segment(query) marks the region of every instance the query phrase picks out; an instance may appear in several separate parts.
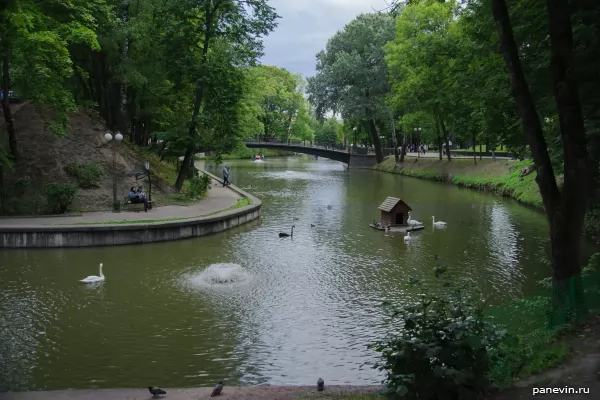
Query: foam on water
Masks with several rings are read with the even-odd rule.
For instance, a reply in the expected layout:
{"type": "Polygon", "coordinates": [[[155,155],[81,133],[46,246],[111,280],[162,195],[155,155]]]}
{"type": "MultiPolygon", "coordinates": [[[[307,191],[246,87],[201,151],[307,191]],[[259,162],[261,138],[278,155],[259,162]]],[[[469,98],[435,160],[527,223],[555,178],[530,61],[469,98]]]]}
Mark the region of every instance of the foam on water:
{"type": "Polygon", "coordinates": [[[226,285],[245,282],[249,280],[250,276],[239,264],[227,263],[218,263],[210,265],[204,270],[190,274],[184,277],[184,281],[187,285],[196,287],[220,285],[226,285]]]}

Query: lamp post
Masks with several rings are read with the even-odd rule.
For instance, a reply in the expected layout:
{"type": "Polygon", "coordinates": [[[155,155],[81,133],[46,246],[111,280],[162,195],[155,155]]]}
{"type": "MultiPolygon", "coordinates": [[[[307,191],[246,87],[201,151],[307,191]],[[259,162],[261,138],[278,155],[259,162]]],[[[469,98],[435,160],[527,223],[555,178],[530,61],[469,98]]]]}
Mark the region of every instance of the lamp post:
{"type": "Polygon", "coordinates": [[[146,170],[148,178],[149,183],[149,187],[148,200],[150,201],[152,200],[151,195],[152,186],[151,185],[150,167],[150,163],[147,161],[145,161],[144,164],[144,169],[146,170]]]}
{"type": "Polygon", "coordinates": [[[418,138],[417,143],[417,147],[418,159],[420,156],[420,148],[418,143],[420,142],[420,133],[422,129],[421,127],[416,127],[414,128],[415,136],[416,134],[418,138]]]}
{"type": "Polygon", "coordinates": [[[114,136],[110,132],[106,132],[104,137],[107,142],[112,142],[113,164],[113,212],[120,212],[120,203],[117,198],[117,190],[116,167],[116,143],[122,141],[123,137],[119,131],[117,131],[114,136]]]}
{"type": "Polygon", "coordinates": [[[356,152],[356,139],[357,131],[357,127],[354,127],[353,129],[354,141],[353,148],[353,152],[356,152]]]}

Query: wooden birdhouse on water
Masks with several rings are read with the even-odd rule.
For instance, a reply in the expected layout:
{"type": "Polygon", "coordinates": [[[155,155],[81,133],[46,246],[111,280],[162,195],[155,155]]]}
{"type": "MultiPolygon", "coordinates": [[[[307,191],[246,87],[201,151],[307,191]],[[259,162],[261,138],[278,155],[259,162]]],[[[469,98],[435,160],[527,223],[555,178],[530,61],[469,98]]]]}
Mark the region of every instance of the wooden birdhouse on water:
{"type": "Polygon", "coordinates": [[[388,197],[379,207],[381,214],[379,223],[383,226],[397,227],[398,226],[407,226],[408,214],[412,209],[402,199],[393,197],[388,197]]]}

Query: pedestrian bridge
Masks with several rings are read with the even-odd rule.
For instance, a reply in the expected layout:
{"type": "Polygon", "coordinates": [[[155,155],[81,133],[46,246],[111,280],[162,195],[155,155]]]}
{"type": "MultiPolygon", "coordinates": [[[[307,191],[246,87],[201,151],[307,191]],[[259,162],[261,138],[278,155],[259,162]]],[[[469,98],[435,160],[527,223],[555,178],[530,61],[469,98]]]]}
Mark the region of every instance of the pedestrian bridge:
{"type": "Polygon", "coordinates": [[[345,163],[350,167],[355,168],[370,168],[376,164],[376,160],[375,155],[361,154],[354,154],[347,151],[339,150],[328,147],[315,145],[305,145],[301,143],[290,143],[270,142],[245,142],[246,147],[251,148],[273,149],[278,150],[313,155],[345,163]]]}

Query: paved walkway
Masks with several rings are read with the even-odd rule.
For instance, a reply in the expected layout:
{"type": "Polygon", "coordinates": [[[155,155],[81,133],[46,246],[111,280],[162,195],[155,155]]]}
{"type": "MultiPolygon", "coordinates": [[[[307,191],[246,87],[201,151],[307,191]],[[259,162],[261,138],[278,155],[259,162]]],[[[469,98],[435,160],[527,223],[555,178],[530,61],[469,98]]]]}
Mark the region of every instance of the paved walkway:
{"type": "MultiPolygon", "coordinates": [[[[427,158],[439,158],[439,153],[434,151],[430,151],[425,153],[425,155],[422,154],[418,157],[427,158]]],[[[452,154],[450,158],[457,159],[473,159],[473,153],[465,153],[465,155],[460,155],[460,156],[452,154]]],[[[405,155],[412,157],[417,157],[419,153],[413,152],[409,152],[405,155]]],[[[495,159],[504,159],[509,160],[513,157],[504,157],[496,156],[495,159]]],[[[482,156],[483,159],[491,159],[494,157],[488,156],[482,156]]],[[[447,159],[447,155],[443,155],[443,159],[447,159]]],[[[477,160],[481,157],[477,154],[477,160]]]]}
{"type": "MultiPolygon", "coordinates": [[[[328,386],[326,382],[325,391],[320,393],[316,391],[316,385],[311,387],[301,386],[257,386],[235,387],[225,386],[221,395],[216,399],[229,400],[299,400],[303,399],[328,400],[339,398],[344,395],[369,393],[378,390],[379,386],[328,386]]],[[[150,400],[152,396],[147,389],[115,389],[81,390],[38,391],[32,392],[0,393],[0,400],[103,400],[107,399],[130,400],[150,400]]],[[[213,387],[174,389],[165,388],[167,395],[157,397],[168,400],[187,400],[210,399],[213,387]]]]}
{"type": "Polygon", "coordinates": [[[0,218],[0,227],[31,227],[65,225],[71,225],[100,224],[103,222],[153,220],[168,220],[178,218],[192,218],[214,213],[227,209],[236,204],[240,196],[235,192],[227,188],[223,188],[217,181],[212,180],[209,192],[208,197],[193,205],[187,206],[170,205],[161,207],[160,204],[155,208],[146,212],[123,211],[119,213],[114,213],[111,211],[93,212],[89,212],[79,216],[59,216],[37,217],[5,218],[0,218]]]}

